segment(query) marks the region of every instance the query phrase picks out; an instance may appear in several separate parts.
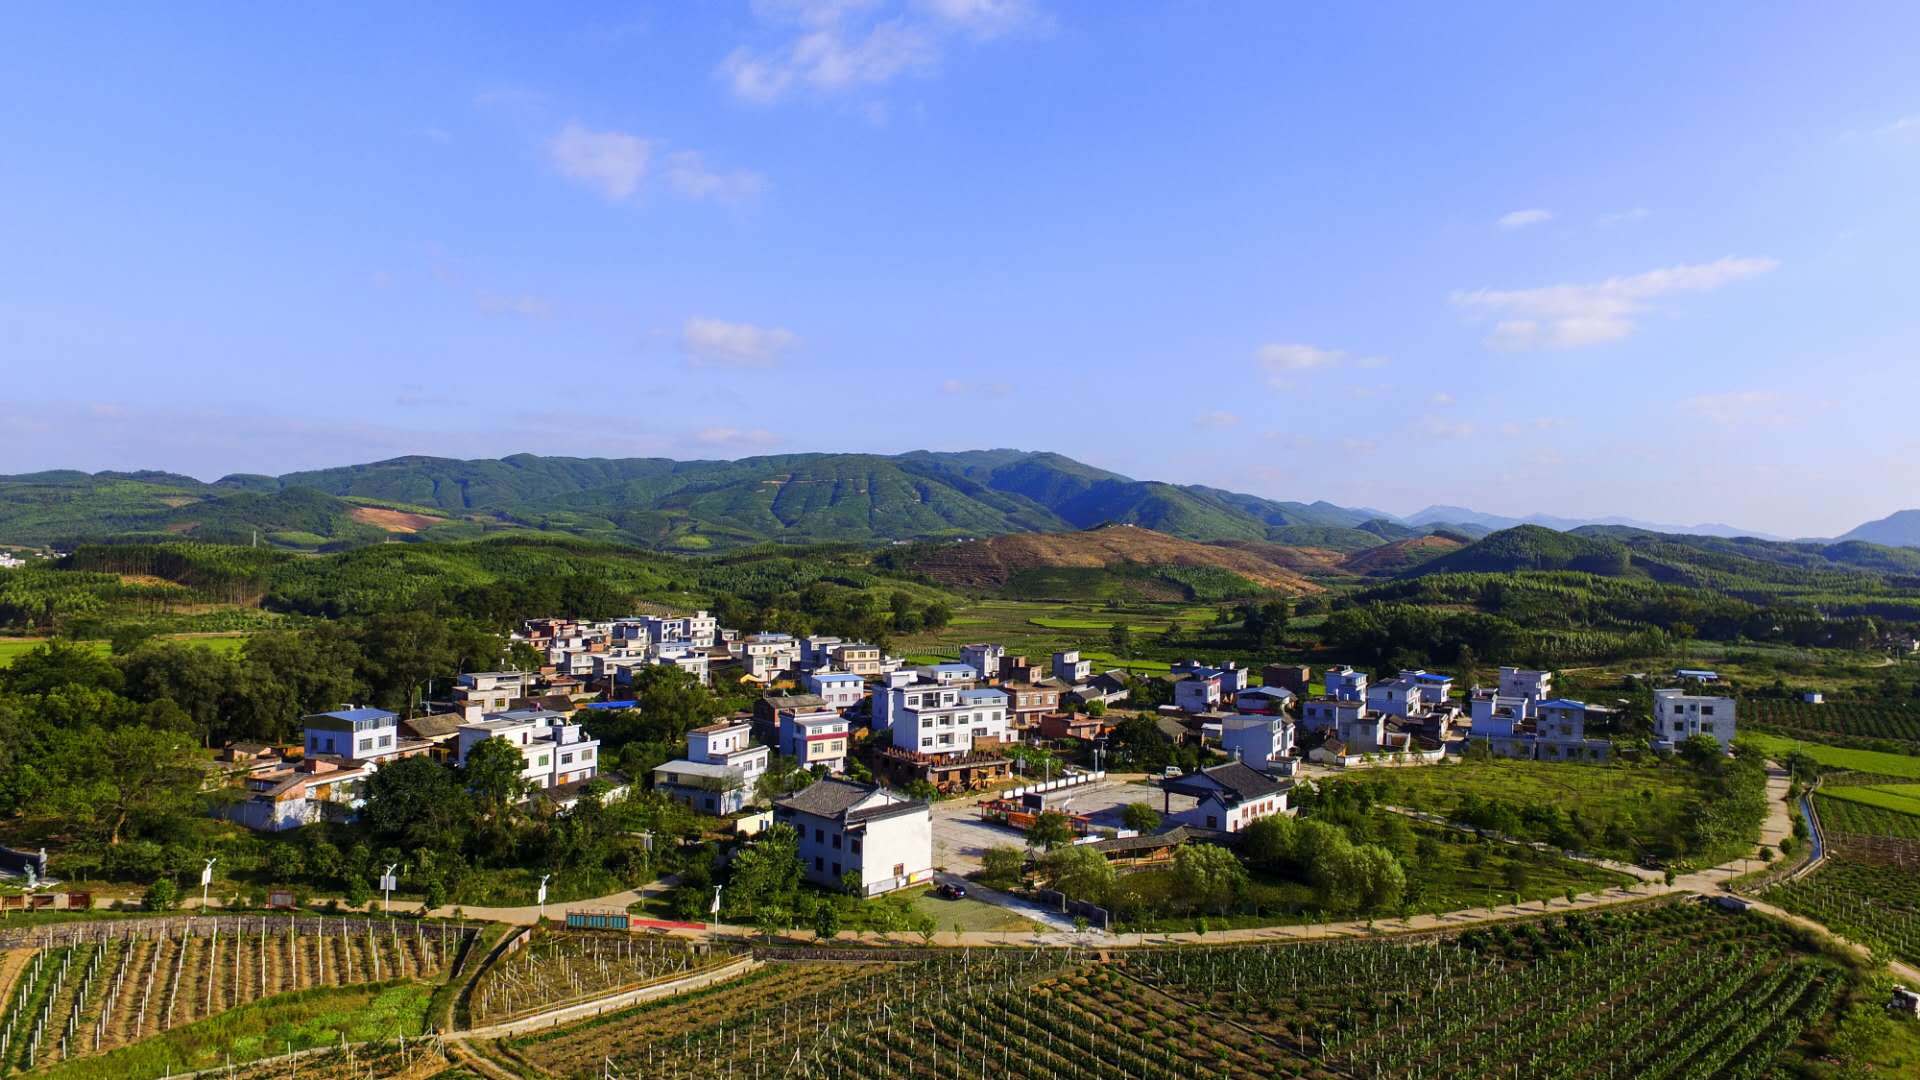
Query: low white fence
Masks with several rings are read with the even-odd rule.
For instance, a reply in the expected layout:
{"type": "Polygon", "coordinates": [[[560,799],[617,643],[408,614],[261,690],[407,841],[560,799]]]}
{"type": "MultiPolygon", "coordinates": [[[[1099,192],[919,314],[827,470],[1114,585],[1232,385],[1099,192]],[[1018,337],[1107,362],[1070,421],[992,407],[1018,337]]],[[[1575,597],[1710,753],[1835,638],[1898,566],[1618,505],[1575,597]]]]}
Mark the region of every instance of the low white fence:
{"type": "Polygon", "coordinates": [[[998,798],[1015,799],[1031,793],[1045,793],[1105,780],[1107,771],[1101,770],[1067,776],[1055,780],[1012,788],[999,793],[998,798]]]}

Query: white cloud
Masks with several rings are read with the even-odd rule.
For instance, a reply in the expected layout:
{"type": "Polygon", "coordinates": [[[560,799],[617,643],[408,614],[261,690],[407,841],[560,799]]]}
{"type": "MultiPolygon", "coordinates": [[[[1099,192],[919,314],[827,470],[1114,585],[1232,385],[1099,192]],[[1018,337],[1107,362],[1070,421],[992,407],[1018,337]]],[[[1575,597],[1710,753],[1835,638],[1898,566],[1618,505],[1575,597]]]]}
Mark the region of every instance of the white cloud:
{"type": "Polygon", "coordinates": [[[1434,392],[1429,398],[1430,403],[1437,406],[1443,406],[1452,405],[1455,400],[1451,394],[1444,392],[1434,392]]]}
{"type": "Polygon", "coordinates": [[[1336,366],[1343,362],[1345,355],[1342,351],[1301,344],[1269,344],[1259,347],[1255,352],[1255,359],[1260,365],[1277,372],[1293,372],[1336,366]]]}
{"type": "Polygon", "coordinates": [[[1777,259],[1726,257],[1708,264],[1684,264],[1586,284],[1564,284],[1529,289],[1456,291],[1450,296],[1453,304],[1491,312],[1499,319],[1488,342],[1496,348],[1512,350],[1583,347],[1623,339],[1636,330],[1636,319],[1657,298],[1674,293],[1709,292],[1733,282],[1766,273],[1778,267],[1777,259]]]}
{"type": "MultiPolygon", "coordinates": [[[[886,85],[904,76],[927,76],[938,67],[947,44],[957,36],[981,42],[1041,23],[1029,0],[910,0],[904,11],[890,11],[878,0],[756,0],[752,10],[761,21],[796,28],[797,34],[784,42],[766,47],[742,45],[728,52],[714,73],[742,101],[771,104],[799,90],[821,95],[886,85]]],[[[861,112],[871,123],[885,123],[885,104],[868,104],[861,112]]]]}
{"type": "Polygon", "coordinates": [[[1652,215],[1652,211],[1644,207],[1635,207],[1629,209],[1601,214],[1595,220],[1595,224],[1601,227],[1612,227],[1618,225],[1647,219],[1652,215]]]}
{"type": "Polygon", "coordinates": [[[1375,450],[1377,444],[1371,440],[1352,437],[1346,437],[1341,440],[1342,449],[1357,453],[1366,453],[1375,450]]]}
{"type": "Polygon", "coordinates": [[[548,298],[533,294],[509,294],[483,290],[476,294],[475,303],[480,313],[491,316],[510,316],[531,319],[544,319],[553,315],[554,303],[548,298]]]}
{"type": "Polygon", "coordinates": [[[1416,426],[1420,434],[1436,438],[1469,438],[1475,433],[1476,427],[1472,422],[1449,420],[1429,415],[1421,417],[1416,426]]]}
{"type": "Polygon", "coordinates": [[[577,122],[569,122],[547,145],[549,160],[560,173],[598,191],[611,201],[622,201],[636,193],[646,173],[653,146],[650,140],[624,132],[592,130],[577,122]]]}
{"type": "Polygon", "coordinates": [[[1356,366],[1362,369],[1377,369],[1386,366],[1389,362],[1388,358],[1383,356],[1365,356],[1356,361],[1356,366]]]}
{"type": "Polygon", "coordinates": [[[1263,435],[1264,440],[1280,443],[1291,449],[1298,450],[1305,450],[1313,448],[1317,443],[1316,439],[1310,434],[1279,431],[1269,431],[1263,435]]]}
{"type": "Polygon", "coordinates": [[[774,366],[784,354],[799,344],[799,337],[790,330],[777,327],[763,327],[702,317],[691,317],[682,326],[680,346],[694,367],[726,367],[741,368],[774,366]]]}
{"type": "Polygon", "coordinates": [[[917,6],[935,18],[980,39],[996,37],[1031,24],[1037,18],[1032,5],[1024,0],[918,0],[917,6]]]}
{"type": "Polygon", "coordinates": [[[742,45],[723,58],[717,73],[739,99],[765,104],[779,100],[797,87],[827,94],[856,87],[883,85],[902,75],[925,73],[937,65],[940,51],[932,34],[901,19],[885,21],[850,36],[837,26],[812,30],[773,52],[758,52],[742,45]]]}
{"type": "Polygon", "coordinates": [[[942,394],[950,396],[977,396],[987,398],[1003,398],[1012,394],[1012,387],[1005,382],[977,383],[950,378],[942,381],[939,389],[942,394]]]}
{"type": "Polygon", "coordinates": [[[1682,404],[1687,411],[1710,423],[1725,426],[1775,426],[1786,423],[1790,418],[1786,409],[1787,397],[1782,392],[1766,390],[1744,390],[1692,396],[1682,404]]]}
{"type": "Polygon", "coordinates": [[[738,202],[750,199],[762,193],[767,187],[767,180],[762,174],[749,170],[719,171],[708,166],[703,155],[697,151],[683,150],[668,154],[665,160],[665,175],[668,183],[679,193],[693,199],[723,202],[738,202]]]}
{"type": "Polygon", "coordinates": [[[1193,422],[1196,428],[1211,430],[1222,430],[1236,426],[1240,422],[1240,417],[1231,411],[1217,410],[1195,418],[1193,422]]]}
{"type": "Polygon", "coordinates": [[[1544,209],[1524,209],[1510,212],[1498,218],[1496,223],[1499,228],[1511,231],[1545,223],[1553,219],[1554,213],[1544,209]]]}
{"type": "Polygon", "coordinates": [[[1896,135],[1912,131],[1920,131],[1920,114],[1910,114],[1899,118],[1884,127],[1874,130],[1871,134],[1878,136],[1896,135]]]}
{"type": "Polygon", "coordinates": [[[693,440],[700,445],[718,447],[767,447],[780,442],[779,436],[765,428],[758,427],[746,429],[724,426],[702,428],[694,434],[693,440]]]}

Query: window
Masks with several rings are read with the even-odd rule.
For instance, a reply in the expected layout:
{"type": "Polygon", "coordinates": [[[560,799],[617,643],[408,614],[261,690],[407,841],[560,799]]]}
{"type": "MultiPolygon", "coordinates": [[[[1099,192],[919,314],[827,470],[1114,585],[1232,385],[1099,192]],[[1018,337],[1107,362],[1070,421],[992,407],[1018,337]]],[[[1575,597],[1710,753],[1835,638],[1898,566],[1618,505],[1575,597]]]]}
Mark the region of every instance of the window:
{"type": "Polygon", "coordinates": [[[814,831],[816,844],[824,842],[824,831],[820,828],[816,827],[814,831]]]}
{"type": "Polygon", "coordinates": [[[824,871],[824,860],[820,857],[816,856],[814,860],[814,865],[816,872],[824,871]]]}
{"type": "Polygon", "coordinates": [[[839,834],[835,834],[831,839],[831,845],[834,850],[839,850],[842,846],[842,839],[839,834]]]}
{"type": "Polygon", "coordinates": [[[544,754],[538,757],[536,763],[539,767],[546,768],[549,764],[549,756],[544,754]]]}
{"type": "Polygon", "coordinates": [[[905,864],[895,864],[893,870],[893,876],[897,878],[902,878],[906,877],[905,864]]]}
{"type": "Polygon", "coordinates": [[[1710,716],[1714,714],[1714,706],[1702,706],[1700,711],[1703,716],[1710,716]]]}
{"type": "Polygon", "coordinates": [[[861,837],[856,835],[850,839],[849,844],[851,851],[855,854],[860,854],[863,850],[863,841],[861,837]]]}
{"type": "Polygon", "coordinates": [[[843,874],[841,863],[835,861],[832,865],[832,873],[837,878],[843,874]]]}
{"type": "Polygon", "coordinates": [[[379,745],[384,748],[392,746],[393,738],[391,735],[382,735],[379,739],[379,745]]]}

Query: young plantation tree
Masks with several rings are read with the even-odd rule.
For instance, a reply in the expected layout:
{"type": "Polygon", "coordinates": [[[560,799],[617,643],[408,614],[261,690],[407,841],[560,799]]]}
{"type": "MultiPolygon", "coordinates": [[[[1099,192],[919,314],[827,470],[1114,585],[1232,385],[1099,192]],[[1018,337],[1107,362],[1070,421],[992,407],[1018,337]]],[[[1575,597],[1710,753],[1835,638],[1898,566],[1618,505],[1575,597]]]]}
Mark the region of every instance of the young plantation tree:
{"type": "Polygon", "coordinates": [[[1133,802],[1122,808],[1122,823],[1128,829],[1143,833],[1150,833],[1158,829],[1161,822],[1161,813],[1145,802],[1133,802]]]}
{"type": "Polygon", "coordinates": [[[1044,851],[1050,851],[1057,847],[1071,843],[1073,835],[1069,819],[1061,811],[1047,810],[1040,813],[1026,834],[1028,847],[1036,847],[1044,851]]]}
{"type": "Polygon", "coordinates": [[[1209,908],[1224,913],[1249,882],[1247,871],[1232,851],[1210,844],[1191,843],[1178,848],[1174,862],[1174,876],[1177,888],[1198,907],[1209,908]]]}

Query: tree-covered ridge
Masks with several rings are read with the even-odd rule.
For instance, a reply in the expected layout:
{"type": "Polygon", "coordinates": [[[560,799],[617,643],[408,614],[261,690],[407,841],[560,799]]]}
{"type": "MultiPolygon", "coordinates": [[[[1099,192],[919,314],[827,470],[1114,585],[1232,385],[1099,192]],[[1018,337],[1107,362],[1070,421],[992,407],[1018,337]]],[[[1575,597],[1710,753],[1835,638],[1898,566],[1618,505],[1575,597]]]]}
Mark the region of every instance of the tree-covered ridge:
{"type": "Polygon", "coordinates": [[[552,532],[675,550],[707,551],[760,543],[876,542],[1070,530],[1126,522],[1191,539],[1269,540],[1275,530],[1300,527],[1339,528],[1392,539],[1405,530],[1368,511],[1276,501],[1209,488],[1133,480],[1056,454],[994,450],[951,453],[774,455],[731,461],[566,458],[519,455],[496,460],[461,460],[418,456],[279,476],[236,474],[210,484],[175,475],[59,472],[0,478],[0,542],[46,545],[171,535],[309,549],[339,548],[390,539],[466,539],[502,530],[552,532]],[[411,519],[397,523],[364,512],[368,505],[405,511],[411,519]]]}

